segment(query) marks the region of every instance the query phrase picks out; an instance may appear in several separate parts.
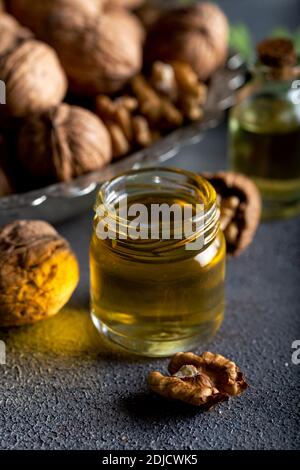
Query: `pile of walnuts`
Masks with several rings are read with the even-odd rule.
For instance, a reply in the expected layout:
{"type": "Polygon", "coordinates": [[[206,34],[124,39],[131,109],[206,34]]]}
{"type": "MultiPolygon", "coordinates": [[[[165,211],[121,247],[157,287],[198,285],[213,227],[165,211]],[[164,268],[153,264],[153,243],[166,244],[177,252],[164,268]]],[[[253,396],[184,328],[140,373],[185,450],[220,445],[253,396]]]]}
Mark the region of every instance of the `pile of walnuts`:
{"type": "Polygon", "coordinates": [[[0,105],[0,142],[5,141],[0,146],[0,197],[15,192],[24,191],[61,181],[68,181],[87,172],[99,170],[112,160],[149,145],[162,135],[182,125],[187,121],[201,119],[207,87],[200,81],[208,78],[224,61],[227,54],[227,42],[228,27],[226,18],[219,8],[205,2],[184,10],[164,11],[147,31],[133,9],[141,8],[144,0],[45,0],[38,2],[26,0],[3,0],[0,9],[0,78],[6,85],[6,105],[0,105]],[[164,46],[156,44],[156,36],[168,30],[168,47],[174,52],[168,55],[164,46]],[[189,49],[188,42],[195,43],[196,49],[189,49]]]}

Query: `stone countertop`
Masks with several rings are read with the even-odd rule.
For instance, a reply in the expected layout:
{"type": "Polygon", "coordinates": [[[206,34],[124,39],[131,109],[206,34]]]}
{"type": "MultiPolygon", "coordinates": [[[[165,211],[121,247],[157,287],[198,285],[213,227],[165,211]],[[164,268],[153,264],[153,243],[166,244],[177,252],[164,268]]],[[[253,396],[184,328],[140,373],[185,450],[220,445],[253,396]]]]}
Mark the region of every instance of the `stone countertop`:
{"type": "MultiPolygon", "coordinates": [[[[261,224],[255,242],[240,258],[229,260],[227,274],[227,307],[225,320],[216,338],[204,348],[232,357],[246,374],[250,387],[243,396],[220,405],[210,412],[202,412],[194,408],[167,401],[148,392],[146,381],[147,373],[154,369],[165,370],[169,361],[145,359],[129,356],[109,347],[98,335],[91,324],[88,311],[88,249],[91,226],[91,213],[57,227],[70,242],[79,258],[81,266],[81,283],[69,306],[54,318],[29,327],[0,332],[0,336],[7,344],[7,364],[0,367],[0,449],[193,449],[300,449],[299,403],[300,389],[300,367],[292,364],[292,342],[300,337],[300,219],[261,224]]],[[[224,167],[225,127],[209,132],[202,144],[185,149],[171,164],[199,171],[224,167]]]]}

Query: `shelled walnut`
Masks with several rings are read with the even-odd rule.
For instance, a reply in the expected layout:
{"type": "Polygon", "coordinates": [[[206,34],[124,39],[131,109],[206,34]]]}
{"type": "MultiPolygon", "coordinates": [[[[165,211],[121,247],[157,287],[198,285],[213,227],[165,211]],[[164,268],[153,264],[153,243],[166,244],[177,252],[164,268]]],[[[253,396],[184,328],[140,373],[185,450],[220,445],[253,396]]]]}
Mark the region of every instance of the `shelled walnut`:
{"type": "Polygon", "coordinates": [[[201,119],[203,115],[203,108],[207,99],[207,86],[199,80],[197,75],[190,65],[184,62],[174,61],[168,64],[166,63],[157,61],[153,64],[151,81],[155,89],[168,97],[182,113],[184,117],[190,121],[195,121],[201,119]]]}
{"type": "Polygon", "coordinates": [[[111,159],[111,142],[106,128],[100,119],[88,110],[75,106],[63,104],[42,114],[30,116],[23,124],[20,130],[18,141],[18,152],[19,158],[24,168],[38,185],[49,184],[60,181],[69,181],[74,178],[88,172],[100,169],[106,165],[111,159]]]}
{"type": "Polygon", "coordinates": [[[199,356],[192,353],[177,353],[171,360],[169,364],[168,369],[171,375],[166,377],[159,372],[151,372],[148,377],[148,383],[151,389],[156,393],[170,399],[179,400],[193,405],[202,407],[206,409],[210,409],[218,403],[241,394],[248,387],[243,375],[235,363],[218,354],[214,354],[210,352],[205,352],[199,356]]]}
{"type": "Polygon", "coordinates": [[[119,158],[139,148],[147,147],[156,141],[161,135],[181,127],[185,122],[200,120],[203,116],[203,110],[207,95],[207,87],[201,82],[189,65],[177,62],[170,64],[159,62],[154,62],[150,77],[140,74],[131,79],[131,96],[124,95],[112,100],[108,95],[99,95],[96,99],[96,112],[105,123],[110,133],[112,141],[114,158],[119,158]]]}
{"type": "Polygon", "coordinates": [[[261,198],[258,190],[256,186],[250,179],[243,175],[230,172],[221,172],[214,174],[203,174],[214,187],[219,197],[221,213],[221,227],[224,233],[227,243],[227,249],[230,255],[238,255],[248,247],[254,238],[261,216],[261,198]]]}
{"type": "Polygon", "coordinates": [[[66,241],[48,224],[42,221],[17,221],[6,226],[0,230],[0,327],[14,326],[32,323],[55,315],[66,304],[77,285],[79,277],[79,269],[77,260],[66,241]]]}
{"type": "Polygon", "coordinates": [[[104,122],[110,134],[112,145],[113,157],[116,159],[128,154],[135,146],[145,147],[151,144],[153,140],[150,128],[147,121],[143,116],[136,115],[132,114],[138,109],[138,102],[134,97],[126,96],[120,97],[113,101],[107,95],[99,95],[96,100],[96,109],[97,113],[104,122]]]}

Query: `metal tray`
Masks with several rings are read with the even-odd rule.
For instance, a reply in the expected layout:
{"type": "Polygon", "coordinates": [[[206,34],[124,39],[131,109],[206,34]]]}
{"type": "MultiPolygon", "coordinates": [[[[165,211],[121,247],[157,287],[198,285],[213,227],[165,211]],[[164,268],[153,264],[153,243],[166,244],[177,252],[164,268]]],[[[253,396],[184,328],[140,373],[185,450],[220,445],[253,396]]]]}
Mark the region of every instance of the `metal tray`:
{"type": "Polygon", "coordinates": [[[0,198],[0,225],[22,218],[27,219],[42,219],[52,223],[58,223],[71,218],[91,208],[100,184],[125,171],[143,166],[160,164],[170,159],[177,154],[181,147],[185,145],[199,142],[203,137],[208,129],[215,127],[222,120],[224,113],[234,102],[235,91],[245,82],[245,68],[243,62],[237,54],[231,54],[224,69],[220,70],[212,77],[204,117],[202,121],[181,128],[162,138],[152,146],[137,152],[121,160],[111,164],[99,171],[93,172],[75,179],[67,183],[60,183],[22,194],[17,194],[6,197],[0,198]]]}

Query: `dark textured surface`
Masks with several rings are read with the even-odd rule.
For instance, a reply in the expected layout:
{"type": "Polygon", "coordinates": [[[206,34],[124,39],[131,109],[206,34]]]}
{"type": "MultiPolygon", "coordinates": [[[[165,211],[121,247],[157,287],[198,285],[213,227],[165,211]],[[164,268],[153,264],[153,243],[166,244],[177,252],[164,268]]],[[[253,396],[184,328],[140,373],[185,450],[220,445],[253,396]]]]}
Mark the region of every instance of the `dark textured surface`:
{"type": "MultiPolygon", "coordinates": [[[[255,242],[246,253],[228,264],[227,288],[227,312],[225,322],[215,339],[208,347],[235,360],[246,374],[250,384],[249,390],[242,396],[207,413],[164,401],[148,393],[145,379],[148,372],[154,368],[165,369],[168,360],[150,360],[131,358],[112,351],[95,334],[87,313],[88,297],[88,244],[91,218],[88,215],[58,228],[70,241],[80,258],[82,273],[81,283],[72,303],[73,309],[66,310],[53,319],[29,328],[0,333],[7,343],[7,365],[0,368],[0,448],[35,449],[272,449],[300,449],[299,401],[300,391],[300,366],[291,364],[292,341],[300,337],[300,219],[261,225],[255,242]]],[[[246,21],[255,32],[256,38],[260,38],[278,24],[294,27],[299,23],[299,0],[225,0],[219,1],[234,22],[246,21]]],[[[198,170],[211,170],[225,166],[225,128],[211,132],[200,146],[189,149],[173,160],[172,165],[198,170]]]]}
{"type": "MultiPolygon", "coordinates": [[[[32,327],[13,330],[0,334],[7,343],[7,366],[0,366],[0,448],[23,449],[247,449],[300,449],[299,403],[300,385],[300,366],[291,364],[292,341],[300,338],[300,243],[300,219],[261,225],[254,244],[243,256],[228,263],[227,290],[227,312],[225,321],[214,341],[206,347],[234,359],[246,374],[251,387],[243,396],[221,405],[208,414],[155,397],[148,392],[145,379],[150,369],[166,369],[167,360],[149,360],[126,356],[110,349],[98,337],[90,323],[87,310],[88,300],[88,246],[91,216],[87,215],[58,228],[68,238],[78,255],[81,263],[82,275],[80,286],[72,302],[72,309],[66,310],[55,318],[32,327]]],[[[174,165],[191,167],[204,170],[224,166],[224,128],[210,133],[200,147],[189,149],[174,161],[174,165]]]]}

